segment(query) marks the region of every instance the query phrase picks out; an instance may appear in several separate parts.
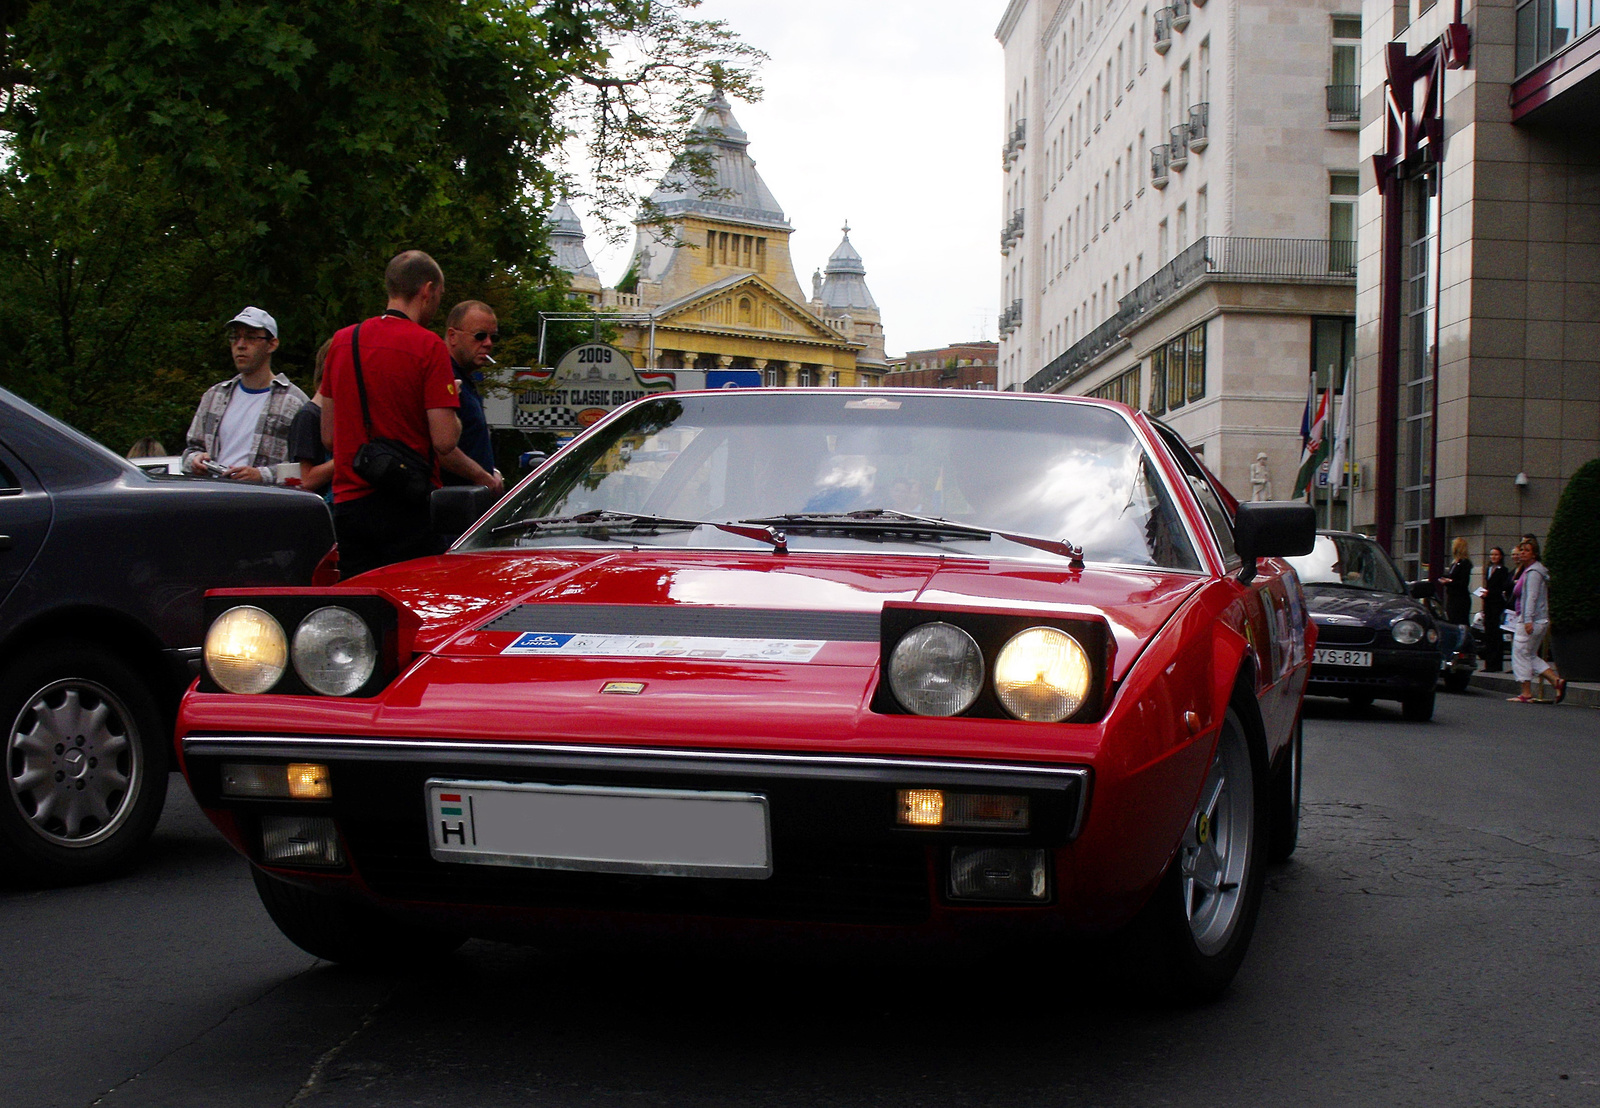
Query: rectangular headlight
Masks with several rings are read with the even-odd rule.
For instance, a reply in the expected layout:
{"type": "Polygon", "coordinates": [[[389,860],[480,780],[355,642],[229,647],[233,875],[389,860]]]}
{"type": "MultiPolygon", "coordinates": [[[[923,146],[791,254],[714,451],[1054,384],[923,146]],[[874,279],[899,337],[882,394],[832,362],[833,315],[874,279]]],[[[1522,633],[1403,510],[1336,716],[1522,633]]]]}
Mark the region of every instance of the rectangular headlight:
{"type": "Polygon", "coordinates": [[[271,765],[224,763],[221,768],[223,796],[271,799],[328,800],[332,795],[328,768],[322,764],[300,763],[271,765]]]}
{"type": "Polygon", "coordinates": [[[294,865],[338,866],[344,863],[334,819],[327,817],[269,816],[261,819],[262,853],[264,862],[294,865]]]}
{"type": "Polygon", "coordinates": [[[958,793],[934,789],[901,789],[897,795],[897,822],[902,826],[972,830],[1023,831],[1030,827],[1029,799],[1026,795],[958,793]]]}

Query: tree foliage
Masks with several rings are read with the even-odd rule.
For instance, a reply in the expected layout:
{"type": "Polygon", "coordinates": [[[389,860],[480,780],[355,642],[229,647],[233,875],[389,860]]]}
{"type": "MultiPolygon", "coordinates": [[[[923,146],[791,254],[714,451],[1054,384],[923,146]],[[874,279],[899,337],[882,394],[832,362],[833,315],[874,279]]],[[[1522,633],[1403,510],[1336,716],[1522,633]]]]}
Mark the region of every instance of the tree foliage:
{"type": "Polygon", "coordinates": [[[694,107],[717,82],[754,96],[749,69],[760,56],[717,23],[687,18],[699,0],[331,0],[0,0],[5,55],[0,60],[0,381],[116,447],[148,433],[177,438],[203,387],[229,371],[221,324],[247,302],[275,314],[284,340],[275,363],[308,384],[310,356],[325,336],[382,305],[382,265],[401,248],[425,248],[446,270],[447,298],[484,298],[503,312],[502,329],[525,326],[541,295],[562,302],[562,277],[550,267],[543,220],[575,149],[594,161],[598,198],[620,212],[630,203],[624,186],[645,168],[681,154],[694,107]]]}
{"type": "Polygon", "coordinates": [[[1565,486],[1553,517],[1544,552],[1545,560],[1550,573],[1550,610],[1552,626],[1556,631],[1575,631],[1600,627],[1600,560],[1595,557],[1600,547],[1600,459],[1593,459],[1578,469],[1565,486]]]}

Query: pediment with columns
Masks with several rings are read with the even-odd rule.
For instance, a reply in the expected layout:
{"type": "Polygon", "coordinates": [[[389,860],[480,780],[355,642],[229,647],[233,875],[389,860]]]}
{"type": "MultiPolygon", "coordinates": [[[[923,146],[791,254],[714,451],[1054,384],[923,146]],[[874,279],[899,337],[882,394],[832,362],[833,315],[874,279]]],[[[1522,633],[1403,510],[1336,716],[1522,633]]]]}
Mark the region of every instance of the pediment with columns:
{"type": "Polygon", "coordinates": [[[756,274],[745,274],[708,286],[656,309],[656,329],[700,331],[826,344],[857,348],[864,345],[830,326],[804,305],[783,294],[756,274]]]}

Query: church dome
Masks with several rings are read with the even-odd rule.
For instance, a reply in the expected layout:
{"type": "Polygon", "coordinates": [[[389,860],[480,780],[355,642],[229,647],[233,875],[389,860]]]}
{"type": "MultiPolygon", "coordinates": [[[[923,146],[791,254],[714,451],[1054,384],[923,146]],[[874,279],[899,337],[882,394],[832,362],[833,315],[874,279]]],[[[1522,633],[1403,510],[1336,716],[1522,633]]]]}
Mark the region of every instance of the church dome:
{"type": "Polygon", "coordinates": [[[598,275],[586,251],[586,237],[581,222],[565,198],[561,197],[548,218],[548,237],[556,265],[561,269],[576,277],[589,277],[598,280],[598,275]]]}
{"type": "Polygon", "coordinates": [[[825,307],[839,311],[851,309],[877,312],[878,308],[867,286],[865,279],[866,270],[862,259],[849,239],[849,226],[847,222],[843,228],[844,237],[825,265],[820,300],[825,307]]]}
{"type": "Polygon", "coordinates": [[[754,160],[748,154],[749,138],[737,121],[725,96],[718,90],[707,103],[695,125],[690,143],[697,153],[706,153],[711,157],[713,179],[707,183],[690,172],[682,160],[672,165],[650,198],[650,205],[660,214],[672,216],[694,214],[785,230],[791,230],[783,211],[757,171],[754,160]]]}

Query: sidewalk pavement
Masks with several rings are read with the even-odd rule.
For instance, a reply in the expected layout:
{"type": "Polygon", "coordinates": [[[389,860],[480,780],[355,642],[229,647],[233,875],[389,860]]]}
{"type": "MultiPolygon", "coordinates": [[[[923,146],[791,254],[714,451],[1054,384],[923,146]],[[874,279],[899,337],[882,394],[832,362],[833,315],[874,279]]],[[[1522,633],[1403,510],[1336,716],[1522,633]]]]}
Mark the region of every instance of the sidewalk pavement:
{"type": "MultiPolygon", "coordinates": [[[[1473,675],[1471,682],[1472,687],[1508,697],[1517,695],[1521,688],[1509,671],[1493,673],[1480,671],[1473,675]]],[[[1569,681],[1563,706],[1576,705],[1600,709],[1600,684],[1569,681]]],[[[1541,692],[1546,699],[1553,699],[1554,689],[1548,685],[1540,686],[1536,681],[1533,688],[1537,697],[1541,692]]]]}

